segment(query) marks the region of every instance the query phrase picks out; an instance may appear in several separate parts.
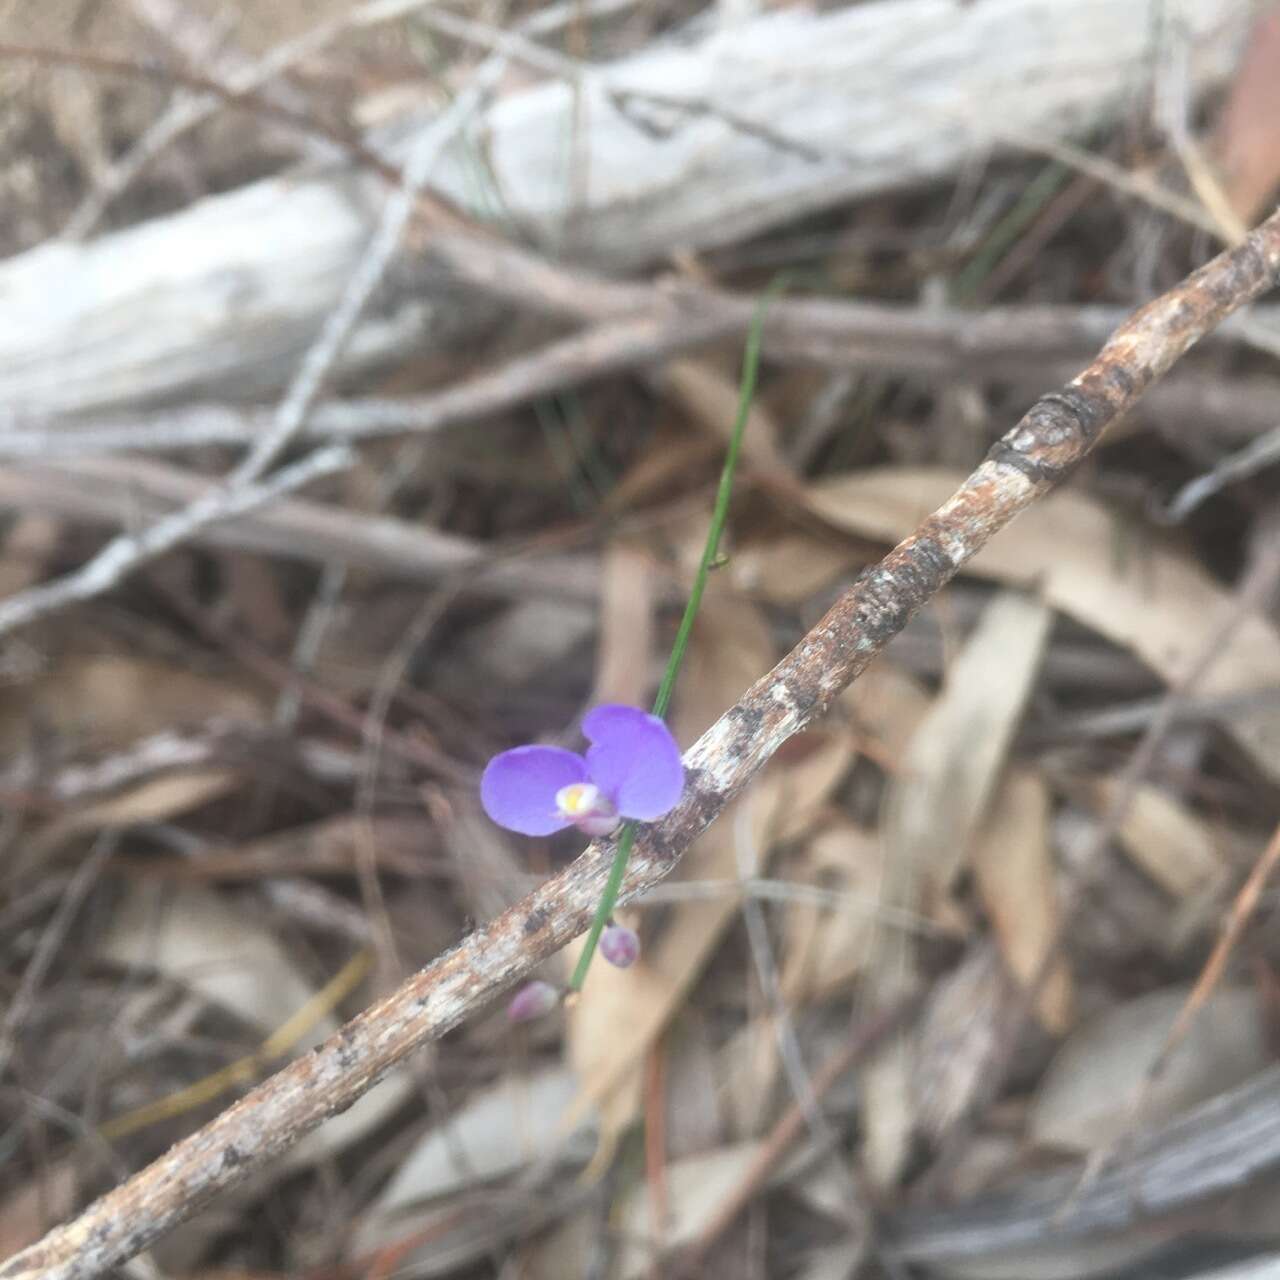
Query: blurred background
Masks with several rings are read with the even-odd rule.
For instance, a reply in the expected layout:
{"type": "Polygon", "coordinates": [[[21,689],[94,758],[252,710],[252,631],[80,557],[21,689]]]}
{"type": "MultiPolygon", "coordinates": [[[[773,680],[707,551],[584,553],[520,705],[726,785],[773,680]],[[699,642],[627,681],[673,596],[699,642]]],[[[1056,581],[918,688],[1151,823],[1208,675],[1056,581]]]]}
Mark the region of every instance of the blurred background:
{"type": "MultiPolygon", "coordinates": [[[[1033,401],[1087,365],[1116,324],[1267,216],[1280,186],[1280,5],[1242,0],[717,0],[276,0],[7,0],[0,14],[0,1250],[6,1257],[147,1162],[576,856],[582,839],[511,837],[479,811],[478,774],[492,753],[532,740],[579,748],[578,720],[597,701],[650,702],[704,539],[755,298],[780,275],[725,548],[696,626],[670,723],[686,747],[812,626],[846,586],[946,497],[1033,401]]],[[[644,944],[634,969],[596,968],[580,1001],[523,1027],[487,1009],[118,1274],[202,1280],[375,1277],[989,1277],[1280,1277],[1280,952],[1270,871],[1280,819],[1280,310],[1264,298],[1190,353],[1057,492],[998,535],[813,729],[792,740],[655,893],[623,914],[644,944]]]]}

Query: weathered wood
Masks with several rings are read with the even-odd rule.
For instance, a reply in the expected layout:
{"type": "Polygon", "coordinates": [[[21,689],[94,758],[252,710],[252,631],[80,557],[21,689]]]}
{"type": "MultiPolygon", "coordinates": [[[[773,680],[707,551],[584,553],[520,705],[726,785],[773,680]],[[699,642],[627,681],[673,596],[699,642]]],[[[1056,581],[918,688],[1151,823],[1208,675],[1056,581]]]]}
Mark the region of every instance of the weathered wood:
{"type": "MultiPolygon", "coordinates": [[[[1193,91],[1214,85],[1233,67],[1251,9],[1237,0],[999,0],[888,0],[819,14],[799,5],[730,25],[702,24],[693,35],[586,72],[577,88],[555,81],[497,101],[439,166],[436,185],[461,205],[477,212],[476,148],[491,162],[503,206],[543,247],[618,270],[640,267],[677,249],[727,243],[847,200],[945,175],[1007,147],[1006,128],[1050,138],[1079,137],[1116,119],[1142,98],[1161,62],[1160,40],[1177,31],[1194,41],[1193,91]]],[[[178,213],[82,244],[52,243],[0,264],[0,413],[19,416],[93,412],[190,397],[243,399],[277,392],[338,297],[372,229],[386,189],[378,177],[333,169],[293,172],[201,201],[178,213]]],[[[406,272],[362,323],[341,367],[347,373],[445,337],[473,317],[465,298],[430,294],[406,272]]],[[[401,155],[409,145],[404,127],[380,144],[401,155]]]]}

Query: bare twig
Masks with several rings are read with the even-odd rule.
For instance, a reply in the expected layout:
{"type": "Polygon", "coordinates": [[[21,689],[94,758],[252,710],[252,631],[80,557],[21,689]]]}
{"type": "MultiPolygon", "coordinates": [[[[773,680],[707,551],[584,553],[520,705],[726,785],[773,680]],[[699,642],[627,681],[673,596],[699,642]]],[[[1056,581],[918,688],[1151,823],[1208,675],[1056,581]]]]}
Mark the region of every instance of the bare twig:
{"type": "MultiPolygon", "coordinates": [[[[613,372],[650,365],[716,341],[740,338],[751,321],[752,300],[682,284],[676,291],[662,286],[612,285],[587,277],[514,279],[499,268],[512,262],[506,247],[478,244],[473,256],[493,260],[493,275],[482,276],[477,265],[467,283],[537,309],[573,314],[589,321],[586,328],[449,386],[417,396],[322,401],[314,407],[299,435],[307,441],[355,442],[393,436],[425,434],[472,421],[613,372]]],[[[1034,377],[1051,381],[1066,360],[1096,348],[1124,317],[1117,308],[994,307],[980,315],[828,300],[780,299],[771,312],[763,343],[769,358],[948,379],[959,370],[1024,386],[1034,377]]],[[[170,451],[253,443],[270,427],[269,410],[199,403],[139,414],[107,416],[85,426],[57,419],[0,421],[0,458],[47,461],[130,451],[170,451]]],[[[1158,420],[1239,437],[1275,426],[1274,380],[1200,374],[1155,388],[1149,404],[1158,420]]],[[[1232,341],[1239,325],[1226,327],[1217,337],[1232,341]]]]}
{"type": "Polygon", "coordinates": [[[318,478],[351,466],[355,455],[344,445],[320,449],[261,483],[242,484],[238,487],[214,486],[185,507],[136,534],[126,533],[116,537],[82,568],[57,580],[23,591],[0,603],[0,637],[70,604],[92,598],[116,586],[129,573],[189,539],[193,534],[263,505],[318,478]]]}
{"type": "Polygon", "coordinates": [[[1223,458],[1207,472],[1181,487],[1164,509],[1154,514],[1171,523],[1179,523],[1211,496],[1228,486],[1280,461],[1280,425],[1253,440],[1243,448],[1223,458]]]}
{"type": "MultiPolygon", "coordinates": [[[[1111,337],[1095,361],[1062,389],[1042,397],[950,499],[861,579],[775,668],[751,687],[686,753],[687,789],[679,806],[637,839],[624,891],[631,898],[670,873],[685,850],[785,741],[818,717],[900,629],[991,537],[1077,465],[1107,428],[1206,331],[1280,280],[1280,212],[1242,242],[1139,311],[1111,337]]],[[[228,1187],[237,1184],[364,1092],[411,1050],[461,1022],[582,931],[594,912],[614,853],[610,842],[594,842],[574,863],[351,1021],[315,1051],[290,1065],[70,1222],[0,1266],[0,1280],[82,1280],[131,1257],[228,1187]]]]}
{"type": "Polygon", "coordinates": [[[0,1023],[0,1078],[4,1075],[12,1055],[18,1033],[29,1012],[42,984],[77,913],[118,843],[118,834],[112,830],[101,834],[68,883],[58,908],[47,926],[0,1023]]]}
{"type": "Polygon", "coordinates": [[[487,89],[481,85],[458,95],[447,111],[418,140],[404,169],[402,183],[388,201],[375,232],[350,277],[337,305],[308,349],[274,415],[270,430],[257,438],[228,481],[233,487],[254,482],[268,470],[300,432],[325,380],[350,339],[359,320],[382,279],[416,207],[418,197],[440,155],[481,104],[487,89]]]}
{"type": "MultiPolygon", "coordinates": [[[[326,563],[333,561],[379,570],[411,580],[433,582],[464,570],[470,588],[499,595],[538,596],[566,599],[595,599],[598,583],[595,566],[582,557],[508,557],[505,563],[481,543],[387,517],[369,515],[287,496],[262,509],[243,512],[235,522],[200,526],[190,531],[191,540],[326,563]]],[[[91,458],[47,467],[0,468],[0,506],[54,512],[68,519],[126,525],[142,515],[162,514],[173,507],[219,491],[215,482],[181,469],[139,458],[91,458]]]]}

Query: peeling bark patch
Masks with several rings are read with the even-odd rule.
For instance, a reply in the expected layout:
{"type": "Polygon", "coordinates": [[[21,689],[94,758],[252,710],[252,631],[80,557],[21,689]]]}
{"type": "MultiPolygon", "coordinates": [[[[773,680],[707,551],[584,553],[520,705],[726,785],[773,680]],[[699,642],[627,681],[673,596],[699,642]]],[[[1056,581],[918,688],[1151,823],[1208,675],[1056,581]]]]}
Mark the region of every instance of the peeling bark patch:
{"type": "MultiPolygon", "coordinates": [[[[337,1058],[339,1066],[344,1070],[351,1069],[359,1060],[359,1055],[356,1047],[352,1042],[352,1037],[349,1032],[349,1023],[338,1032],[337,1058]]],[[[318,1048],[315,1055],[319,1054],[318,1048]]]]}
{"type": "Polygon", "coordinates": [[[546,908],[541,906],[535,906],[526,916],[523,922],[522,931],[526,937],[533,935],[545,927],[549,919],[549,915],[546,908]]]}
{"type": "Polygon", "coordinates": [[[1023,474],[1039,487],[1051,486],[1057,483],[1073,470],[1077,462],[1056,463],[1048,459],[1036,459],[1002,439],[997,441],[987,453],[987,460],[995,464],[1009,466],[1023,474]]]}
{"type": "Polygon", "coordinates": [[[1081,444],[1087,447],[1097,436],[1115,406],[1100,402],[1101,397],[1082,390],[1080,386],[1068,386],[1059,390],[1045,394],[1030,409],[1023,420],[1037,437],[1037,447],[1041,447],[1047,433],[1063,426],[1071,428],[1078,434],[1081,444]]]}

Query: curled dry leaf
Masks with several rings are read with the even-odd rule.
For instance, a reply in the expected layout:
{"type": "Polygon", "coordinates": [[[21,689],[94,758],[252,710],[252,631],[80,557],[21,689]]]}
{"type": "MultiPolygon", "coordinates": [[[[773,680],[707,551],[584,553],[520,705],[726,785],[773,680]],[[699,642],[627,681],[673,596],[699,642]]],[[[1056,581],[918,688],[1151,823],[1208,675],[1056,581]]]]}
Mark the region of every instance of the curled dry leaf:
{"type": "Polygon", "coordinates": [[[168,821],[229,793],[241,781],[238,774],[228,770],[196,769],[165,774],[141,783],[117,795],[70,811],[54,819],[35,834],[24,852],[24,860],[35,861],[48,854],[76,834],[139,824],[168,821]]]}
{"type": "MultiPolygon", "coordinates": [[[[1189,558],[1147,534],[1140,545],[1123,546],[1123,527],[1117,514],[1097,499],[1076,490],[1057,491],[1023,512],[1013,526],[998,533],[961,571],[1006,583],[1033,586],[1049,604],[1136,654],[1169,683],[1176,683],[1197,663],[1237,608],[1236,599],[1189,558]]],[[[859,535],[898,541],[951,494],[963,478],[959,473],[929,468],[873,469],[809,487],[810,507],[834,525],[859,535]]],[[[1280,633],[1258,615],[1245,617],[1196,689],[1202,696],[1247,694],[1280,684],[1280,633]]],[[[1225,713],[1222,725],[1272,779],[1280,779],[1280,709],[1259,703],[1225,713]]]]}
{"type": "MultiPolygon", "coordinates": [[[[991,921],[1002,956],[1011,974],[1023,984],[1033,980],[1058,930],[1058,899],[1050,838],[1050,807],[1048,787],[1038,773],[1027,770],[1010,770],[994,797],[986,819],[975,840],[972,859],[977,892],[991,921]]],[[[1047,978],[1036,1005],[1037,1017],[1048,1032],[1061,1035],[1071,1021],[1073,1001],[1072,978],[1065,961],[1058,963],[1047,978]]]]}
{"type": "Polygon", "coordinates": [[[1177,987],[1154,992],[1122,1003],[1083,1024],[1058,1051],[1037,1092],[1029,1119],[1029,1137],[1039,1145],[1084,1153],[1104,1147],[1139,1119],[1143,1126],[1157,1125],[1242,1083],[1271,1062],[1256,994],[1248,989],[1225,987],[1210,996],[1182,1043],[1174,1049],[1157,1077],[1149,1077],[1191,988],[1177,987]],[[1141,1117],[1134,1117],[1134,1106],[1146,1089],[1141,1117]]]}

